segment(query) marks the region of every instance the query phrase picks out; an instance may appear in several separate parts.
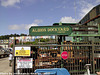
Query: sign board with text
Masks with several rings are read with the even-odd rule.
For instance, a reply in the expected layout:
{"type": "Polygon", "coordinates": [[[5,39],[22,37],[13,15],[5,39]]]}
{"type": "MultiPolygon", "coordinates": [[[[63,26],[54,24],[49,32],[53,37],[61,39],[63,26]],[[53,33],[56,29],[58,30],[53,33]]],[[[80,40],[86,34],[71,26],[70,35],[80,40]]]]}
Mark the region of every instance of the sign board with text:
{"type": "Polygon", "coordinates": [[[70,35],[72,32],[72,27],[68,25],[69,26],[63,26],[65,25],[61,26],[34,26],[29,29],[29,35],[34,36],[44,36],[47,35],[45,36],[50,35],[70,35]]]}
{"type": "Polygon", "coordinates": [[[29,48],[31,47],[15,47],[15,56],[30,56],[31,49],[29,48]]]}
{"type": "Polygon", "coordinates": [[[67,59],[68,57],[68,53],[65,51],[61,53],[61,57],[64,59],[67,59]]]}
{"type": "Polygon", "coordinates": [[[33,58],[19,58],[21,59],[17,59],[17,68],[32,68],[33,62],[33,58]]]}

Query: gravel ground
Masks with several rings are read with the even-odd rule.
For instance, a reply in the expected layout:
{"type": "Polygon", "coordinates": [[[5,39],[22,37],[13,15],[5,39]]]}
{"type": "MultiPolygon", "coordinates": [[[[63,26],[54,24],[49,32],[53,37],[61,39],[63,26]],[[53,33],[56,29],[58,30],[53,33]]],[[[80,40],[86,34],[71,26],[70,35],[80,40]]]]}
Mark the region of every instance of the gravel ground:
{"type": "Polygon", "coordinates": [[[9,67],[9,62],[8,57],[4,58],[0,58],[0,73],[8,73],[12,72],[12,67],[9,67]]]}

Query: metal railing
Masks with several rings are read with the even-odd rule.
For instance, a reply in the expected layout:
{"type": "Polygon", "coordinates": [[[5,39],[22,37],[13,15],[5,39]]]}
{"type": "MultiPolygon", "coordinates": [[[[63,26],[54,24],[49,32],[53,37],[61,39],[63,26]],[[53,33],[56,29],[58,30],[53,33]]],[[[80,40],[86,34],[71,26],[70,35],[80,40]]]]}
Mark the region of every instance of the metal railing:
{"type": "Polygon", "coordinates": [[[55,45],[51,44],[43,45],[16,45],[13,47],[21,47],[30,46],[31,48],[31,56],[29,57],[14,57],[13,71],[16,73],[16,72],[20,71],[20,73],[32,73],[37,69],[55,68],[59,68],[63,67],[67,69],[70,73],[72,75],[76,75],[85,74],[83,73],[87,71],[86,70],[84,66],[86,65],[84,64],[91,64],[90,71],[92,73],[97,73],[95,72],[100,71],[100,42],[77,42],[79,43],[75,42],[67,42],[62,45],[55,45]],[[32,68],[17,68],[17,60],[21,58],[31,58],[33,59],[33,63],[32,68]],[[65,60],[61,58],[61,52],[62,54],[61,48],[62,47],[64,52],[65,50],[68,54],[68,58],[65,60]]]}

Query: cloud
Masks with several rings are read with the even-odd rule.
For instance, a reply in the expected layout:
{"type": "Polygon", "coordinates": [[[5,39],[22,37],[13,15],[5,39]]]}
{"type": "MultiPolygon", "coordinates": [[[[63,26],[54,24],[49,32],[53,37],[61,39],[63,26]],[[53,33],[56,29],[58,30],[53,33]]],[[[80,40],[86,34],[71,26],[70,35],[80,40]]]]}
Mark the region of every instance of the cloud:
{"type": "Polygon", "coordinates": [[[74,19],[75,18],[69,17],[62,17],[60,21],[60,22],[65,23],[76,23],[78,21],[74,19]]]}
{"type": "Polygon", "coordinates": [[[9,25],[8,29],[13,30],[20,30],[22,26],[16,25],[9,25]]]}
{"type": "Polygon", "coordinates": [[[96,0],[96,3],[100,3],[100,0],[96,0]]]}
{"type": "Polygon", "coordinates": [[[32,23],[33,24],[25,25],[25,30],[30,30],[28,29],[32,26],[38,26],[38,24],[32,23]]]}
{"type": "Polygon", "coordinates": [[[43,22],[43,20],[39,20],[37,19],[33,21],[35,22],[33,23],[39,24],[43,22]]]}
{"type": "Polygon", "coordinates": [[[9,25],[8,28],[10,30],[30,30],[28,29],[32,26],[39,26],[37,25],[43,22],[43,20],[33,20],[35,21],[31,24],[26,24],[16,25],[18,24],[14,25],[9,25]]]}
{"type": "Polygon", "coordinates": [[[33,24],[28,24],[24,25],[26,24],[18,25],[9,25],[8,28],[10,30],[30,30],[28,29],[32,26],[38,26],[38,24],[32,23],[33,24]]]}
{"type": "Polygon", "coordinates": [[[80,18],[83,18],[95,5],[94,5],[91,3],[84,1],[86,0],[82,0],[78,2],[79,6],[81,7],[79,11],[80,11],[79,14],[80,18]]]}
{"type": "Polygon", "coordinates": [[[37,24],[31,23],[33,24],[28,24],[16,25],[9,25],[8,28],[10,30],[30,30],[28,29],[32,26],[38,26],[38,24],[37,24]]]}
{"type": "MultiPolygon", "coordinates": [[[[33,5],[33,3],[39,2],[36,0],[0,0],[1,6],[6,7],[13,7],[20,8],[20,6],[16,5],[22,3],[27,6],[28,5],[33,5]]],[[[41,1],[42,0],[40,0],[40,1],[41,1]]]]}
{"type": "Polygon", "coordinates": [[[1,6],[2,6],[6,7],[11,6],[19,8],[20,7],[16,5],[16,3],[20,3],[21,0],[1,0],[1,6]]]}

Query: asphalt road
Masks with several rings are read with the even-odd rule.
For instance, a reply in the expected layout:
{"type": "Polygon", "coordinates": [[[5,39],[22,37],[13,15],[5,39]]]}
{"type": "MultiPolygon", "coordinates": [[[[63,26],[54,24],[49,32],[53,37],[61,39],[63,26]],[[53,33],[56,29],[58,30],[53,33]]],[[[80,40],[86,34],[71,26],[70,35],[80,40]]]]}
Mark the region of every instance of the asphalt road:
{"type": "Polygon", "coordinates": [[[12,71],[12,67],[9,67],[9,62],[8,57],[4,58],[0,58],[0,73],[11,73],[12,71]]]}

